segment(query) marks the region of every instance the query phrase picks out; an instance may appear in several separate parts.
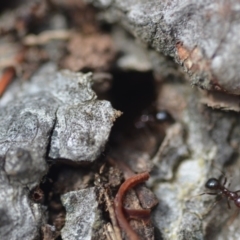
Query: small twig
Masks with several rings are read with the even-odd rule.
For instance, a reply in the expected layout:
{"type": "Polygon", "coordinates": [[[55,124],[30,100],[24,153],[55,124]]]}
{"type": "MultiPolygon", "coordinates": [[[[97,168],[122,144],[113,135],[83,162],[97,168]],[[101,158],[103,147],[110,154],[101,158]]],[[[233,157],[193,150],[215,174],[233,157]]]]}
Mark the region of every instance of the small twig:
{"type": "Polygon", "coordinates": [[[132,209],[124,208],[123,210],[125,214],[126,214],[128,218],[133,219],[138,219],[136,220],[141,219],[144,223],[145,221],[145,223],[150,221],[150,216],[151,210],[149,209],[132,209]]]}
{"type": "Polygon", "coordinates": [[[52,40],[68,40],[70,37],[72,32],[68,30],[47,30],[49,31],[45,31],[38,35],[34,35],[32,34],[25,37],[23,41],[23,44],[27,46],[43,45],[47,43],[52,40]]]}
{"type": "MultiPolygon", "coordinates": [[[[101,181],[100,176],[97,174],[95,174],[95,185],[99,187],[100,191],[99,192],[99,199],[103,199],[103,197],[106,204],[107,210],[109,212],[109,216],[112,224],[111,227],[113,229],[113,233],[111,233],[112,238],[113,236],[112,240],[122,240],[121,233],[119,228],[117,222],[113,205],[111,200],[108,194],[107,190],[103,185],[101,181]]],[[[111,240],[110,236],[108,232],[109,231],[105,231],[107,238],[111,240]]],[[[103,171],[103,167],[101,167],[100,170],[101,173],[103,171]]]]}
{"type": "Polygon", "coordinates": [[[113,159],[110,157],[107,158],[107,159],[110,164],[114,166],[115,165],[120,169],[122,170],[124,177],[125,180],[131,177],[136,175],[129,167],[129,166],[122,161],[121,161],[117,159],[113,159]]]}
{"type": "Polygon", "coordinates": [[[105,189],[104,194],[104,195],[107,207],[111,221],[113,226],[114,232],[115,233],[114,236],[115,236],[114,240],[122,240],[122,239],[119,227],[118,228],[117,220],[115,214],[113,205],[105,189]]]}
{"type": "Polygon", "coordinates": [[[110,223],[106,223],[108,224],[104,225],[105,231],[104,232],[107,238],[107,240],[116,240],[116,238],[114,232],[114,231],[111,224],[110,223]]]}
{"type": "Polygon", "coordinates": [[[0,98],[2,95],[5,91],[8,86],[13,78],[15,74],[15,71],[13,67],[9,67],[5,69],[2,76],[1,75],[0,82],[0,98]]]}

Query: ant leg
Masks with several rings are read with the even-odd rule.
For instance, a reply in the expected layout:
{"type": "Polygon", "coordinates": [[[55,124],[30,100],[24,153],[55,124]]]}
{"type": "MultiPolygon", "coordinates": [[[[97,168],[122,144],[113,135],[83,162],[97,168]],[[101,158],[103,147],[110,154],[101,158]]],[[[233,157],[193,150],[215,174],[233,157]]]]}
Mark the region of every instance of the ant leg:
{"type": "MultiPolygon", "coordinates": [[[[224,177],[224,181],[222,185],[225,186],[227,182],[228,179],[227,178],[225,175],[221,175],[219,179],[220,183],[223,176],[224,177]]],[[[228,188],[229,188],[231,184],[230,180],[227,187],[228,188]]],[[[223,172],[222,174],[224,174],[223,172]]],[[[239,191],[240,191],[240,190],[239,189],[239,191]]]]}
{"type": "MultiPolygon", "coordinates": [[[[224,181],[222,185],[225,186],[227,182],[227,178],[225,172],[220,169],[213,161],[212,164],[215,168],[216,168],[221,172],[221,176],[219,178],[219,182],[222,182],[222,178],[224,178],[224,181]]],[[[228,187],[230,186],[231,182],[229,182],[228,187]]]]}
{"type": "Polygon", "coordinates": [[[227,182],[227,177],[225,175],[224,180],[224,181],[223,185],[224,187],[227,182]]]}
{"type": "Polygon", "coordinates": [[[208,192],[204,192],[202,193],[191,197],[190,199],[196,197],[201,196],[206,194],[207,195],[218,195],[218,193],[208,192]]]}
{"type": "MultiPolygon", "coordinates": [[[[210,210],[211,212],[212,210],[216,205],[216,204],[220,202],[223,198],[222,197],[218,199],[211,205],[213,206],[209,206],[211,207],[207,210],[205,212],[203,215],[204,216],[208,214],[209,214],[210,210]]],[[[219,195],[218,194],[218,196],[219,196],[219,195]]]]}
{"type": "Polygon", "coordinates": [[[218,195],[220,193],[209,192],[206,192],[199,194],[199,196],[207,194],[210,195],[218,195]]]}
{"type": "Polygon", "coordinates": [[[226,177],[224,176],[226,176],[225,172],[221,170],[217,164],[213,161],[212,163],[211,161],[211,166],[212,164],[214,168],[216,168],[220,173],[221,171],[222,176],[226,177]]]}
{"type": "Polygon", "coordinates": [[[236,193],[240,192],[240,190],[238,190],[236,191],[233,192],[236,193]]]}
{"type": "Polygon", "coordinates": [[[224,178],[223,184],[221,185],[225,186],[227,182],[227,178],[223,172],[221,171],[222,174],[219,178],[219,182],[222,182],[222,178],[224,178]]]}
{"type": "Polygon", "coordinates": [[[224,178],[224,180],[222,185],[225,186],[227,182],[227,177],[225,175],[221,175],[219,179],[220,183],[223,176],[224,178]]]}
{"type": "Polygon", "coordinates": [[[228,197],[227,200],[228,208],[231,209],[230,203],[228,197]]]}

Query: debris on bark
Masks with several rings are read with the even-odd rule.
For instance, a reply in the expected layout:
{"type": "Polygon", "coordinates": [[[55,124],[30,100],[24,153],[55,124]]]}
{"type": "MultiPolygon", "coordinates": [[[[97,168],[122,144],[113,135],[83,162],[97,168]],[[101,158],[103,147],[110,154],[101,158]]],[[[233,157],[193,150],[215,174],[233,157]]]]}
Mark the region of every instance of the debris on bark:
{"type": "Polygon", "coordinates": [[[28,35],[23,39],[23,43],[25,46],[29,46],[44,45],[53,40],[68,40],[71,36],[71,32],[67,30],[47,30],[49,31],[45,31],[38,35],[28,35]]]}
{"type": "Polygon", "coordinates": [[[0,79],[0,98],[8,86],[11,82],[14,76],[15,72],[15,70],[11,67],[7,67],[9,68],[5,69],[0,79]]]}
{"type": "Polygon", "coordinates": [[[117,66],[125,71],[133,71],[146,72],[152,70],[152,66],[149,58],[149,54],[147,50],[143,48],[143,47],[140,43],[136,43],[136,42],[133,38],[133,37],[126,33],[123,29],[115,27],[113,34],[112,32],[112,34],[115,45],[115,47],[121,54],[117,60],[117,66]]]}
{"type": "Polygon", "coordinates": [[[0,16],[0,33],[1,35],[5,35],[13,32],[16,31],[18,36],[20,37],[25,35],[29,29],[33,29],[39,25],[45,20],[45,21],[49,18],[46,18],[48,5],[47,6],[46,1],[44,1],[40,2],[36,0],[30,1],[26,0],[28,1],[21,1],[16,4],[15,2],[15,7],[3,12],[0,16]]]}
{"type": "Polygon", "coordinates": [[[94,34],[86,36],[79,34],[75,34],[72,38],[68,45],[69,55],[66,56],[61,65],[65,68],[69,69],[73,71],[80,71],[84,69],[100,71],[104,71],[109,70],[112,63],[115,57],[116,53],[114,47],[113,41],[109,35],[105,34],[94,33],[94,34]]]}
{"type": "Polygon", "coordinates": [[[221,110],[230,111],[240,112],[240,97],[235,95],[226,94],[217,92],[213,92],[209,91],[211,92],[204,92],[202,93],[201,102],[202,103],[209,107],[212,107],[213,109],[217,109],[221,110]]]}
{"type": "Polygon", "coordinates": [[[64,0],[51,0],[51,4],[53,8],[56,8],[62,11],[64,11],[66,16],[68,17],[70,25],[74,27],[77,31],[77,32],[81,32],[85,34],[86,35],[94,33],[100,30],[100,21],[97,20],[96,16],[97,10],[92,6],[88,4],[83,1],[75,0],[68,1],[64,0]]]}
{"type": "Polygon", "coordinates": [[[46,224],[42,227],[41,231],[42,229],[43,240],[52,240],[56,239],[57,235],[56,236],[56,231],[55,227],[48,224],[46,224]]]}
{"type": "Polygon", "coordinates": [[[111,222],[106,223],[104,226],[103,238],[111,239],[122,240],[120,229],[118,225],[116,215],[114,209],[113,199],[111,193],[111,184],[107,183],[106,185],[106,181],[105,177],[102,174],[105,166],[104,164],[102,169],[102,166],[99,172],[102,175],[97,174],[95,174],[95,181],[94,183],[98,190],[98,202],[104,206],[105,206],[106,211],[108,214],[110,221],[111,222]]]}

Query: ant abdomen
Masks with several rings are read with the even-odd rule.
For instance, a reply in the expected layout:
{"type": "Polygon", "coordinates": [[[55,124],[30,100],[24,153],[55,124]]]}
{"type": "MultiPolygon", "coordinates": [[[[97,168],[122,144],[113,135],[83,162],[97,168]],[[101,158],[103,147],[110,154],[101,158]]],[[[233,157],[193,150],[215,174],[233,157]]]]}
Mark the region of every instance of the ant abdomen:
{"type": "Polygon", "coordinates": [[[237,207],[240,208],[240,197],[238,195],[238,197],[234,202],[237,207]]]}

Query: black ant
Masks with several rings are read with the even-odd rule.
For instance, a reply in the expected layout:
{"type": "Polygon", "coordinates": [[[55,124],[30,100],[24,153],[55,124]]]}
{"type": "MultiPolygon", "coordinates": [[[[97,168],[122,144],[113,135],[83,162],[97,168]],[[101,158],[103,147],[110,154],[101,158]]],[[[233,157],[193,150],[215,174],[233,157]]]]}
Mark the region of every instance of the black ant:
{"type": "Polygon", "coordinates": [[[139,119],[136,121],[135,126],[136,128],[140,129],[146,127],[147,124],[156,123],[164,123],[166,122],[173,123],[174,121],[173,117],[167,111],[163,110],[158,111],[154,110],[155,111],[151,110],[153,111],[147,111],[143,112],[139,119]]]}
{"type": "Polygon", "coordinates": [[[210,190],[214,190],[216,192],[207,192],[200,194],[202,195],[206,194],[213,195],[222,196],[226,197],[229,210],[231,207],[229,201],[229,200],[234,202],[237,207],[240,208],[240,197],[238,194],[239,191],[240,193],[240,190],[235,191],[231,191],[226,187],[225,186],[227,182],[227,177],[223,174],[219,179],[213,178],[208,179],[208,180],[205,185],[206,188],[210,190]],[[224,176],[224,180],[223,184],[221,184],[221,180],[222,176],[224,176]]]}

